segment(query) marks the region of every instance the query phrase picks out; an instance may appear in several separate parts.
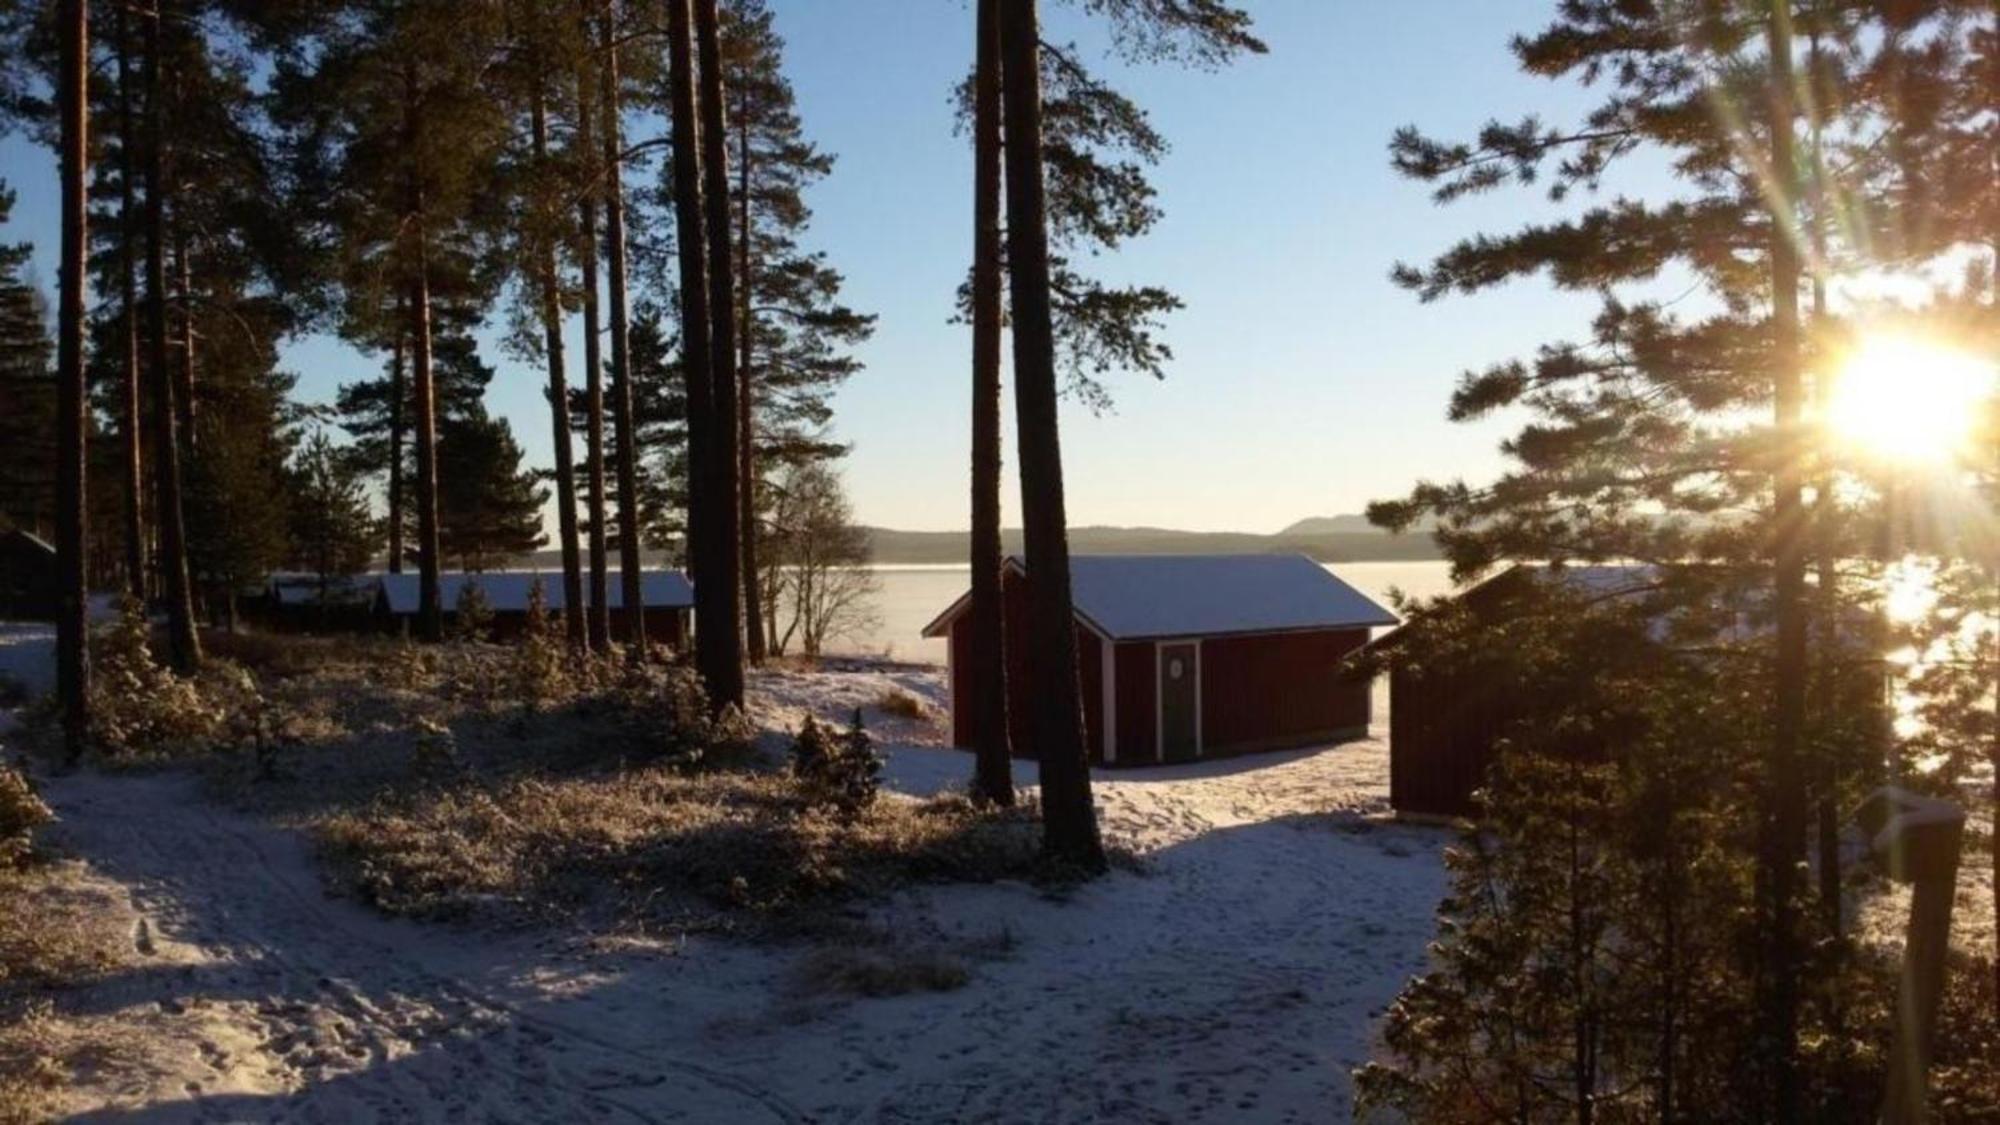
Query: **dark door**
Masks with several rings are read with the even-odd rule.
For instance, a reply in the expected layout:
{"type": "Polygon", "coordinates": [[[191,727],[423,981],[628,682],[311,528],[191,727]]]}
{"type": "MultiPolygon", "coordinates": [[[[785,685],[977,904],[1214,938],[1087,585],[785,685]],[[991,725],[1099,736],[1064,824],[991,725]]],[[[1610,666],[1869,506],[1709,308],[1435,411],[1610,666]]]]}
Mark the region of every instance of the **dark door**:
{"type": "Polygon", "coordinates": [[[1198,667],[1197,646],[1191,642],[1162,645],[1159,652],[1159,688],[1162,754],[1165,761],[1183,761],[1195,758],[1198,752],[1198,667]]]}

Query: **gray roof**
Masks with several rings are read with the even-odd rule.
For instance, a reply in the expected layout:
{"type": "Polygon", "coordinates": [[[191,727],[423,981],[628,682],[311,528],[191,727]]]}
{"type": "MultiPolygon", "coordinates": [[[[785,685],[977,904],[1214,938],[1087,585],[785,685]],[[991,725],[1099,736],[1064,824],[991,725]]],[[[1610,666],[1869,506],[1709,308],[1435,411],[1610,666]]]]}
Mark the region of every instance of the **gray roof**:
{"type": "MultiPolygon", "coordinates": [[[[1320,564],[1303,555],[1080,555],[1070,558],[1073,603],[1077,614],[1104,636],[1117,640],[1359,628],[1397,624],[1397,617],[1320,564]]],[[[924,630],[927,636],[941,635],[969,599],[962,598],[924,630]]],[[[1008,565],[1025,572],[1019,558],[1009,558],[1008,565]]]]}
{"type": "MultiPolygon", "coordinates": [[[[439,575],[441,604],[448,613],[457,603],[461,589],[468,582],[476,584],[485,595],[490,608],[497,612],[525,612],[532,583],[540,578],[547,608],[552,611],[565,608],[562,574],[515,571],[480,573],[443,573],[439,575]]],[[[680,570],[644,571],[641,576],[642,601],[647,608],[687,608],[693,605],[692,584],[680,570]]],[[[392,615],[417,613],[420,598],[419,575],[412,573],[380,575],[381,588],[392,615]]],[[[622,585],[614,574],[609,586],[609,608],[624,607],[622,585]]]]}
{"type": "MultiPolygon", "coordinates": [[[[320,581],[316,576],[294,573],[279,573],[271,576],[270,591],[280,605],[292,606],[317,604],[321,593],[320,581]]],[[[326,593],[330,604],[364,604],[372,600],[380,586],[379,576],[368,574],[331,578],[326,584],[326,593]]]]}

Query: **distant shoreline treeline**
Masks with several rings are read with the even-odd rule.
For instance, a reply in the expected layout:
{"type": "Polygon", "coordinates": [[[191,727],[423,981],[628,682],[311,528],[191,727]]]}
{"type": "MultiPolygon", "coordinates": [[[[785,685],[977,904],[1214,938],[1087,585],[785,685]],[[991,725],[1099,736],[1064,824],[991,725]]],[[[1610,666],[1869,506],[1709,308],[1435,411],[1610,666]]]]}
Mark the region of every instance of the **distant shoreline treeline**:
{"type": "MultiPolygon", "coordinates": [[[[1442,558],[1431,536],[1423,531],[1396,536],[1374,530],[1327,530],[1292,528],[1273,534],[1234,532],[1200,532],[1155,528],[1084,527],[1071,529],[1068,543],[1073,554],[1206,554],[1301,553],[1321,562],[1420,561],[1442,558]]],[[[873,562],[880,564],[940,564],[966,561],[968,548],[966,531],[919,532],[869,528],[873,562]]],[[[1021,549],[1019,529],[1006,529],[1002,531],[1003,550],[1013,554],[1021,549]]]]}
{"type": "MultiPolygon", "coordinates": [[[[1443,558],[1427,530],[1396,535],[1370,529],[1360,516],[1309,519],[1272,534],[1094,526],[1072,528],[1069,534],[1070,549],[1076,554],[1220,554],[1299,553],[1324,563],[1431,561],[1443,558]]],[[[967,531],[911,531],[872,527],[864,529],[871,551],[870,562],[882,565],[946,565],[966,563],[969,549],[967,531]]],[[[559,565],[559,555],[546,549],[514,564],[545,569],[559,565]]],[[[1003,550],[1011,554],[1021,551],[1020,530],[1011,528],[1002,531],[1003,550]]],[[[645,566],[664,565],[668,554],[650,550],[643,553],[645,566]]]]}

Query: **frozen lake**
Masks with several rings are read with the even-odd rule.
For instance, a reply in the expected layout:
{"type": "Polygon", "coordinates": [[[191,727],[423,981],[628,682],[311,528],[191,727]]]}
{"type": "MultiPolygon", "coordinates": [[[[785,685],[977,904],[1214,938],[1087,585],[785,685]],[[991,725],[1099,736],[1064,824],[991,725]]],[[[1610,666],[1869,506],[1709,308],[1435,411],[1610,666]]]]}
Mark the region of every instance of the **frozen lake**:
{"type": "MultiPolygon", "coordinates": [[[[881,587],[874,606],[875,623],[872,629],[841,639],[831,647],[838,652],[888,656],[900,660],[940,664],[945,662],[945,641],[921,638],[921,629],[968,588],[967,566],[883,566],[875,568],[881,587]]],[[[1392,587],[1414,596],[1427,597],[1449,591],[1448,564],[1440,560],[1328,564],[1328,569],[1387,607],[1392,587]]]]}

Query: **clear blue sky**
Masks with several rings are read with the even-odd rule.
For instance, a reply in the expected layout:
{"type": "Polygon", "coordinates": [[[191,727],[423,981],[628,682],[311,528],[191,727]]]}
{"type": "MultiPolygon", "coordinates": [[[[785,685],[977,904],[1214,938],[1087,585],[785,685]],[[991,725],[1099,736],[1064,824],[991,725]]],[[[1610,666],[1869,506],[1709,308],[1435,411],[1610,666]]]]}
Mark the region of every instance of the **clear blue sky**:
{"type": "MultiPolygon", "coordinates": [[[[1536,193],[1514,189],[1440,209],[1387,167],[1386,140],[1402,123],[1460,137],[1493,115],[1572,117],[1584,100],[1576,89],[1519,75],[1506,48],[1508,36],[1546,22],[1549,0],[1245,0],[1272,52],[1216,73],[1106,64],[1106,73],[1148,108],[1173,147],[1154,175],[1165,218],[1152,234],[1098,265],[1108,277],[1168,285],[1188,303],[1166,331],[1176,355],[1165,381],[1114,376],[1115,413],[1065,412],[1063,432],[1071,522],[1271,531],[1305,516],[1356,511],[1370,499],[1401,494],[1418,477],[1490,476],[1504,425],[1454,426],[1443,420],[1444,401],[1459,372],[1580,332],[1595,303],[1530,280],[1490,294],[1424,306],[1386,280],[1394,260],[1421,260],[1473,231],[1506,229],[1547,211],[1536,193]]],[[[971,14],[965,0],[773,0],[807,131],[840,162],[810,200],[818,213],[812,240],[847,274],[850,304],[880,316],[878,333],[859,353],[867,366],[837,398],[837,434],[855,445],[845,470],[859,518],[871,524],[927,530],[966,525],[968,330],[948,322],[969,252],[970,160],[946,96],[971,58],[971,14]]],[[[1,240],[36,242],[39,280],[53,283],[55,209],[52,157],[14,136],[0,141],[0,173],[23,197],[1,240]]],[[[538,464],[549,464],[549,426],[538,373],[501,353],[487,349],[500,368],[491,397],[538,464]]],[[[328,340],[303,340],[285,356],[307,400],[328,401],[339,383],[377,369],[378,363],[328,340]]],[[[1053,0],[1044,0],[1048,38],[1102,46],[1093,30],[1053,0]]]]}

